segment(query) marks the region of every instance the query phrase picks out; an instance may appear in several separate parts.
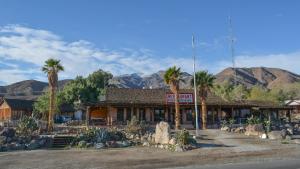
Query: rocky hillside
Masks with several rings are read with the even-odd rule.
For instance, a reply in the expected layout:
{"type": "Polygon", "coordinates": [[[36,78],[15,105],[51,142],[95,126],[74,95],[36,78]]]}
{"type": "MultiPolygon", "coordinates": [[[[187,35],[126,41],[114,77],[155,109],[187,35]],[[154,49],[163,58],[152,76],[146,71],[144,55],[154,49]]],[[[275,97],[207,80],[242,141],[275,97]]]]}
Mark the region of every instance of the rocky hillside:
{"type": "MultiPolygon", "coordinates": [[[[248,87],[255,85],[259,85],[263,86],[267,88],[272,88],[276,86],[283,85],[296,82],[300,82],[300,75],[284,70],[276,68],[255,67],[253,68],[236,68],[237,79],[237,83],[242,84],[248,87]]],[[[163,79],[164,71],[160,71],[147,76],[141,76],[138,74],[131,74],[127,75],[117,76],[110,80],[110,85],[120,88],[166,88],[166,86],[163,79]]],[[[28,98],[30,99],[35,98],[43,93],[47,89],[48,85],[47,83],[33,80],[26,80],[6,86],[0,86],[0,96],[11,96],[21,98],[28,98]]],[[[227,68],[215,75],[217,83],[222,83],[226,81],[233,82],[234,80],[234,72],[232,68],[227,68]]],[[[183,76],[184,82],[181,82],[181,88],[190,88],[190,83],[192,76],[184,71],[183,76]]],[[[59,88],[63,88],[62,87],[71,80],[63,80],[59,82],[59,88]]]]}
{"type": "MultiPolygon", "coordinates": [[[[254,85],[260,85],[270,89],[276,86],[281,86],[287,84],[296,82],[300,82],[300,75],[284,70],[276,68],[256,67],[252,67],[254,68],[236,68],[236,79],[238,84],[242,84],[248,87],[248,88],[253,86],[254,85]]],[[[216,75],[216,82],[218,83],[222,83],[226,81],[228,81],[232,83],[234,82],[234,70],[231,68],[227,68],[216,75]]]]}
{"type": "MultiPolygon", "coordinates": [[[[26,80],[24,81],[18,82],[10,85],[4,86],[0,86],[0,96],[13,96],[19,98],[25,98],[31,99],[36,97],[34,96],[38,96],[40,95],[46,91],[48,87],[48,83],[43,82],[34,80],[26,80]]],[[[58,82],[58,86],[59,88],[63,88],[64,85],[70,81],[71,80],[63,80],[58,82]]]]}
{"type": "MultiPolygon", "coordinates": [[[[165,88],[167,87],[165,83],[163,78],[164,74],[165,71],[160,71],[147,76],[141,76],[137,74],[133,74],[127,75],[117,76],[110,80],[110,84],[113,86],[120,88],[165,88]]],[[[192,77],[191,75],[185,72],[183,74],[183,82],[181,82],[181,86],[184,88],[189,88],[192,77]]]]}

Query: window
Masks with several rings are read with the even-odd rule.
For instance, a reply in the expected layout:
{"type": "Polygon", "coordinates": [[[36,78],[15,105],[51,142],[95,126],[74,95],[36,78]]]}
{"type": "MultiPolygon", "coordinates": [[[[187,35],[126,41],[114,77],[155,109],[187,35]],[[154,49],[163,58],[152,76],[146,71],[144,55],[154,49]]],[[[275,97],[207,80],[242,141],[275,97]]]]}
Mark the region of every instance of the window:
{"type": "Polygon", "coordinates": [[[127,108],[126,111],[126,120],[131,120],[131,108],[127,108]]]}
{"type": "Polygon", "coordinates": [[[163,109],[154,109],[154,121],[164,121],[165,117],[165,114],[163,109]]]}
{"type": "Polygon", "coordinates": [[[186,121],[193,121],[193,114],[192,109],[186,109],[185,113],[186,111],[186,121]]]}
{"type": "Polygon", "coordinates": [[[122,122],[120,121],[124,121],[124,108],[118,108],[117,111],[117,121],[122,122]]]}
{"type": "Polygon", "coordinates": [[[139,117],[140,121],[146,121],[146,116],[145,109],[144,108],[140,108],[139,111],[139,117]]]}

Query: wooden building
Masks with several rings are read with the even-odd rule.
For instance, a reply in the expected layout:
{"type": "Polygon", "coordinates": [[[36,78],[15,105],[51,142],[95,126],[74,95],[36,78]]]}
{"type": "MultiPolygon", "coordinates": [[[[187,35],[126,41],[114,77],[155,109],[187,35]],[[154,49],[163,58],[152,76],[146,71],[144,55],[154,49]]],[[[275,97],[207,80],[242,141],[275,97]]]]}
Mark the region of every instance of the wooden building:
{"type": "Polygon", "coordinates": [[[34,101],[30,100],[15,99],[3,98],[2,98],[0,102],[0,121],[14,120],[18,120],[19,119],[24,115],[31,115],[33,109],[33,105],[34,101]]]}
{"type": "MultiPolygon", "coordinates": [[[[170,124],[174,124],[175,113],[174,96],[168,89],[136,89],[114,88],[108,88],[105,96],[103,100],[97,103],[91,103],[87,104],[87,116],[91,122],[96,119],[101,119],[107,125],[119,125],[124,124],[134,116],[139,120],[143,120],[151,124],[155,124],[161,120],[169,122],[170,124]]],[[[290,111],[289,107],[282,106],[269,102],[244,101],[236,102],[229,102],[224,100],[219,97],[211,95],[207,99],[207,108],[208,112],[207,119],[208,125],[212,127],[218,127],[222,119],[227,119],[234,118],[237,123],[244,123],[247,117],[251,116],[253,114],[257,114],[260,116],[268,116],[268,118],[279,119],[280,113],[283,112],[290,111]]],[[[193,90],[180,90],[179,100],[180,104],[180,120],[183,127],[189,128],[193,128],[195,120],[194,99],[193,90]]],[[[200,98],[198,98],[199,121],[201,124],[201,113],[200,98]]]]}

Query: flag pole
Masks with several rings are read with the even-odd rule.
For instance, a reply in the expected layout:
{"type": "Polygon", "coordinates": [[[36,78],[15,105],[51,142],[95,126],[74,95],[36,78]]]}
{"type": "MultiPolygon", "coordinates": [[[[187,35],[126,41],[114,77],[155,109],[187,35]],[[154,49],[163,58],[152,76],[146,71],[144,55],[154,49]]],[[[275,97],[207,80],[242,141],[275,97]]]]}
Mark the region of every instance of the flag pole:
{"type": "Polygon", "coordinates": [[[197,98],[196,80],[195,64],[196,57],[195,42],[194,35],[192,35],[192,41],[193,57],[193,73],[194,79],[193,77],[194,83],[193,82],[194,86],[194,98],[195,110],[196,122],[195,120],[196,128],[196,137],[200,136],[199,135],[199,130],[198,117],[198,113],[197,98]]]}

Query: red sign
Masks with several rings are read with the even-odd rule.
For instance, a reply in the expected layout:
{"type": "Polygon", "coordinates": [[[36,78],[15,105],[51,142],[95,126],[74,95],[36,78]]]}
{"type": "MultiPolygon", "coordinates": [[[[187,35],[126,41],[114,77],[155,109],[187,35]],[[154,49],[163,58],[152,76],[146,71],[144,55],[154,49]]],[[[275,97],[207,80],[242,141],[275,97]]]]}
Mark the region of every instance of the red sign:
{"type": "MultiPolygon", "coordinates": [[[[193,93],[180,93],[179,96],[179,103],[182,104],[190,104],[194,103],[194,100],[193,93]]],[[[175,103],[175,95],[172,93],[167,93],[166,96],[166,102],[169,103],[175,103]]]]}

